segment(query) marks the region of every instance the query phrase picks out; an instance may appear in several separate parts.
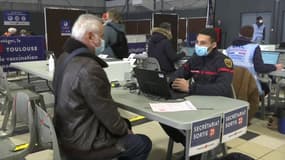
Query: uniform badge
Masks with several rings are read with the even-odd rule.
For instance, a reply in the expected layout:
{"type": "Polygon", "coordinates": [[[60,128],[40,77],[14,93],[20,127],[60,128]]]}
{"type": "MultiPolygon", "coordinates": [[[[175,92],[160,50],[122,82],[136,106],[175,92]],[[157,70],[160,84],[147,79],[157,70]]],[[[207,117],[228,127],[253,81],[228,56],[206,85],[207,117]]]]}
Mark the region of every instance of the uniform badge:
{"type": "Polygon", "coordinates": [[[224,59],[224,61],[225,65],[229,68],[232,68],[233,67],[232,60],[228,58],[224,59]]]}

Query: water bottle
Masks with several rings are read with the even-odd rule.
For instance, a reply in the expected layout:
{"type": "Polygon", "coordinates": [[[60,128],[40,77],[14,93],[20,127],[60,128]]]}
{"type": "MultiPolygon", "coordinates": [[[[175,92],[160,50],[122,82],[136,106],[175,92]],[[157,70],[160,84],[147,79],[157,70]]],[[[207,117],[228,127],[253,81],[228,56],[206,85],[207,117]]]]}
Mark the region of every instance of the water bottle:
{"type": "Polygon", "coordinates": [[[54,67],[55,67],[53,55],[52,54],[50,55],[48,60],[49,72],[53,72],[54,71],[54,67]]]}

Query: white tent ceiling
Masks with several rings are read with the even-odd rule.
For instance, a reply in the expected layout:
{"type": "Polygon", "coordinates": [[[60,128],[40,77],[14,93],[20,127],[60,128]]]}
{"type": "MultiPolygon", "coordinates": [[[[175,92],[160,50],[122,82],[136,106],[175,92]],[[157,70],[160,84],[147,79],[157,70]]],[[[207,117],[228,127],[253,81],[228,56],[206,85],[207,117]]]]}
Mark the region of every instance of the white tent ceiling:
{"type": "MultiPolygon", "coordinates": [[[[161,7],[162,7],[161,2],[163,1],[163,10],[179,10],[203,8],[206,8],[207,6],[207,0],[160,0],[156,0],[156,10],[162,10],[161,7]]],[[[146,11],[147,10],[153,10],[154,8],[154,0],[129,0],[130,11],[142,10],[141,6],[142,7],[144,7],[146,11]]],[[[106,1],[106,6],[107,8],[114,7],[121,7],[125,5],[126,1],[127,0],[112,0],[110,1],[106,1]]]]}
{"type": "Polygon", "coordinates": [[[51,6],[58,7],[81,8],[91,9],[102,8],[99,10],[104,10],[105,6],[108,8],[113,7],[123,8],[127,1],[129,1],[129,11],[132,12],[153,11],[154,7],[154,1],[156,1],[155,5],[156,10],[165,10],[163,11],[172,10],[188,10],[200,8],[207,8],[207,0],[113,0],[108,1],[102,0],[0,0],[0,10],[40,10],[44,7],[51,6]],[[160,3],[163,2],[163,5],[160,3]]]}

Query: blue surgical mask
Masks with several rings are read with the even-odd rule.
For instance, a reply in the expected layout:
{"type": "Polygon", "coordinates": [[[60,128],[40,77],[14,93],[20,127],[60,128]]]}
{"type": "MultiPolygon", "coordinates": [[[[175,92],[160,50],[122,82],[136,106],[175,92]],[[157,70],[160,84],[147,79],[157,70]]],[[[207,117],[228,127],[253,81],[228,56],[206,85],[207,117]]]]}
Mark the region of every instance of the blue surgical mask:
{"type": "Polygon", "coordinates": [[[95,51],[96,55],[97,55],[103,52],[105,48],[105,42],[102,38],[101,41],[101,45],[99,47],[95,47],[95,51]]]}
{"type": "Polygon", "coordinates": [[[202,46],[200,46],[196,44],[195,47],[195,52],[197,56],[207,56],[208,54],[208,47],[202,46]]]}

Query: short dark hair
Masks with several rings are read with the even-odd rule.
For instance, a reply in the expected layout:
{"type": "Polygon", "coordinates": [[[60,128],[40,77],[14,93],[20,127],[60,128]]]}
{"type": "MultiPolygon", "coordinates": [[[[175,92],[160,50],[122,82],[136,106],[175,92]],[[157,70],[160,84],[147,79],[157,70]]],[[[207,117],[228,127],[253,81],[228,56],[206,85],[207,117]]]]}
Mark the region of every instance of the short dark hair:
{"type": "Polygon", "coordinates": [[[164,22],[158,25],[160,26],[158,27],[166,29],[167,30],[171,30],[171,24],[167,22],[164,22]]]}
{"type": "Polygon", "coordinates": [[[252,26],[250,25],[245,25],[247,26],[243,26],[240,30],[240,35],[246,38],[247,38],[251,39],[253,35],[254,30],[252,26]]]}
{"type": "Polygon", "coordinates": [[[210,28],[204,28],[206,29],[202,29],[198,34],[201,34],[210,36],[212,42],[217,42],[217,34],[214,29],[210,28]]]}
{"type": "Polygon", "coordinates": [[[256,19],[257,21],[263,19],[263,17],[262,16],[258,16],[256,19]]]}

